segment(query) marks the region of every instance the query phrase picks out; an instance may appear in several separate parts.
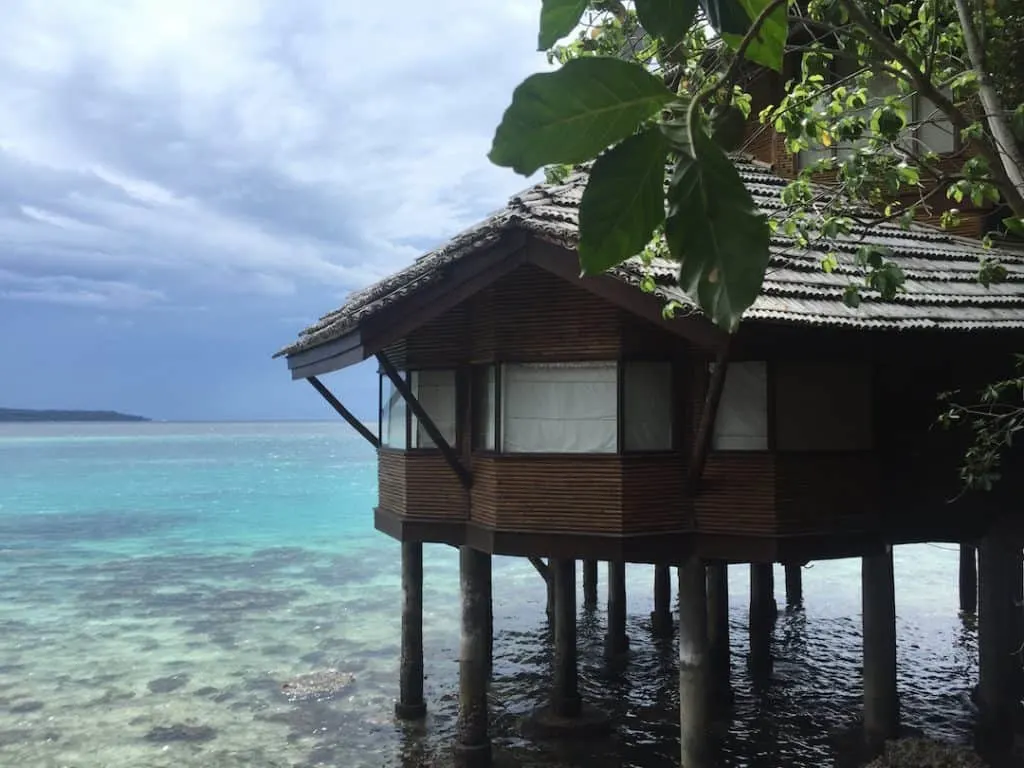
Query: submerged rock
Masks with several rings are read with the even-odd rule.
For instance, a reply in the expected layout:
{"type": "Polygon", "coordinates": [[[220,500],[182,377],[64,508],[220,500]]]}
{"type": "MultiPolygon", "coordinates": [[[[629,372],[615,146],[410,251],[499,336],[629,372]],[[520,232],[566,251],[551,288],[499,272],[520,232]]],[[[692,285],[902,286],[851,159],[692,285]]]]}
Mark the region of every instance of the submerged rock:
{"type": "Polygon", "coordinates": [[[868,764],[864,768],[987,768],[987,764],[971,749],[953,744],[921,738],[909,738],[887,742],[883,754],[868,764]]]}
{"type": "Polygon", "coordinates": [[[146,685],[151,693],[169,693],[184,687],[189,681],[189,676],[184,674],[175,675],[152,680],[146,685]]]}
{"type": "Polygon", "coordinates": [[[212,726],[196,725],[177,723],[169,726],[158,726],[151,728],[144,738],[148,741],[155,743],[190,742],[204,742],[214,740],[217,736],[217,731],[212,726]]]}
{"type": "Polygon", "coordinates": [[[26,701],[15,704],[10,707],[10,712],[18,714],[24,714],[38,711],[44,708],[44,702],[33,700],[26,701]]]}
{"type": "Polygon", "coordinates": [[[290,701],[315,700],[321,701],[335,697],[349,688],[354,682],[355,676],[350,673],[331,668],[301,675],[284,682],[281,686],[281,691],[290,701]]]}

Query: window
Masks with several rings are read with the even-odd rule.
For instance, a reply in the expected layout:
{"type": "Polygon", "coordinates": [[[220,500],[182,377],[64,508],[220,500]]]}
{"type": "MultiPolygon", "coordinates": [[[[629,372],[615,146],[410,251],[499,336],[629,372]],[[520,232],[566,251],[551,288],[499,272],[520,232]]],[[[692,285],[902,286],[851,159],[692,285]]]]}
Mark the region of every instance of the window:
{"type": "Polygon", "coordinates": [[[913,121],[918,124],[916,130],[916,139],[924,146],[914,146],[915,154],[923,154],[926,150],[939,154],[950,153],[957,150],[957,133],[948,117],[937,108],[934,103],[920,96],[916,96],[914,100],[914,108],[913,121]]]}
{"type": "MultiPolygon", "coordinates": [[[[380,402],[380,441],[383,446],[399,449],[406,449],[406,404],[401,395],[387,376],[381,375],[380,402]]],[[[399,372],[399,376],[405,375],[399,372]]]]}
{"type": "Polygon", "coordinates": [[[617,366],[614,362],[575,364],[519,364],[502,366],[501,395],[501,450],[509,452],[531,452],[614,453],[617,447],[617,366]]]}
{"type": "Polygon", "coordinates": [[[494,366],[475,368],[473,375],[473,413],[474,417],[473,434],[473,448],[492,451],[496,449],[496,370],[494,366]]]}
{"type": "Polygon", "coordinates": [[[730,362],[726,374],[724,387],[716,416],[712,447],[716,450],[768,450],[767,389],[766,363],[762,361],[730,362]]]}
{"type": "Polygon", "coordinates": [[[623,368],[624,374],[623,388],[624,422],[623,427],[624,449],[628,451],[645,450],[671,450],[673,443],[672,395],[671,364],[667,362],[638,362],[626,362],[623,368]]]}
{"type": "MultiPolygon", "coordinates": [[[[454,370],[418,370],[411,373],[411,392],[449,445],[454,445],[456,440],[456,378],[454,370]]],[[[413,417],[412,439],[414,448],[435,448],[436,445],[418,418],[413,417]]]]}
{"type": "Polygon", "coordinates": [[[867,363],[839,362],[779,362],[775,369],[775,398],[776,448],[781,451],[871,450],[872,444],[871,368],[867,363]]]}

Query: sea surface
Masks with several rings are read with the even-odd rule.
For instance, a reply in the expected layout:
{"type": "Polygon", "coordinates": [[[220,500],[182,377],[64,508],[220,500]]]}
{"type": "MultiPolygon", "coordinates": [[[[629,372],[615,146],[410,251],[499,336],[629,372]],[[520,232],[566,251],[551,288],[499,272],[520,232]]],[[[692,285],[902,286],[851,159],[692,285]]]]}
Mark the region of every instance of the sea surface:
{"type": "MultiPolygon", "coordinates": [[[[396,723],[391,713],[397,689],[400,615],[399,544],[372,528],[376,481],[374,452],[342,423],[182,424],[0,425],[0,766],[75,768],[279,768],[449,765],[457,703],[459,616],[457,552],[440,544],[425,547],[426,722],[412,725],[396,723]],[[329,701],[290,701],[281,688],[290,678],[331,667],[354,674],[352,686],[329,701]]],[[[582,743],[538,743],[520,736],[521,719],[545,700],[550,660],[543,582],[528,563],[513,558],[494,558],[495,661],[490,700],[498,766],[677,766],[678,704],[674,648],[649,633],[653,568],[628,567],[631,654],[625,666],[609,669],[600,657],[605,613],[580,611],[581,685],[587,700],[611,713],[615,735],[582,743]]],[[[860,564],[849,560],[815,563],[804,571],[805,610],[780,613],[774,637],[775,673],[768,687],[752,686],[745,670],[747,569],[730,568],[733,679],[737,697],[721,764],[739,766],[820,766],[832,763],[835,731],[851,724],[860,708],[860,564]]],[[[917,545],[896,549],[899,680],[904,720],[931,735],[968,741],[972,715],[967,693],[976,680],[976,638],[972,623],[957,616],[957,553],[949,546],[917,545]]]]}

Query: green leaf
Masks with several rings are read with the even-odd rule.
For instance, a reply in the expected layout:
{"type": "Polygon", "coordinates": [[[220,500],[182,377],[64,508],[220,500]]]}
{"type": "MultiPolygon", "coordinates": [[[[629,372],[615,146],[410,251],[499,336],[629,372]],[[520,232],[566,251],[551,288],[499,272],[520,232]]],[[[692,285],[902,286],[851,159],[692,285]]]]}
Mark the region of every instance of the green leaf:
{"type": "Polygon", "coordinates": [[[528,176],[544,165],[559,163],[575,164],[591,159],[609,146],[632,134],[641,123],[674,98],[662,81],[637,64],[610,57],[590,56],[570,61],[556,71],[531,75],[518,86],[495,134],[488,158],[495,164],[528,176]]]}
{"type": "MultiPolygon", "coordinates": [[[[784,50],[788,34],[788,24],[786,4],[782,3],[772,10],[745,51],[745,58],[768,67],[778,72],[782,70],[784,50]]],[[[722,30],[722,40],[733,49],[737,49],[747,31],[765,8],[770,4],[772,0],[732,0],[741,6],[747,17],[744,28],[737,33],[722,30]]]]}
{"type": "Polygon", "coordinates": [[[665,218],[664,189],[667,143],[658,130],[650,129],[642,133],[631,136],[600,156],[594,164],[579,207],[579,256],[583,273],[587,275],[598,274],[639,253],[649,242],[655,229],[665,218]]]}
{"type": "Polygon", "coordinates": [[[670,46],[678,45],[685,37],[696,15],[698,5],[697,0],[636,0],[636,10],[641,26],[650,34],[661,38],[670,46]]]}
{"type": "Polygon", "coordinates": [[[557,41],[570,33],[579,23],[583,13],[587,8],[588,0],[543,0],[540,18],[540,25],[538,39],[538,50],[547,50],[553,47],[557,41]]]}
{"type": "Polygon", "coordinates": [[[1002,222],[1008,231],[1008,232],[1024,238],[1024,218],[1009,217],[1002,219],[1002,222]]]}
{"type": "Polygon", "coordinates": [[[1013,132],[1018,140],[1024,141],[1024,103],[1021,103],[1014,111],[1011,118],[1011,125],[1013,132]]]}
{"type": "Polygon", "coordinates": [[[680,263],[679,285],[713,322],[731,332],[736,330],[744,312],[758,296],[769,260],[770,231],[765,216],[757,208],[733,164],[698,124],[690,127],[690,141],[694,155],[682,155],[676,166],[668,190],[669,209],[665,227],[666,239],[672,254],[680,263]]]}

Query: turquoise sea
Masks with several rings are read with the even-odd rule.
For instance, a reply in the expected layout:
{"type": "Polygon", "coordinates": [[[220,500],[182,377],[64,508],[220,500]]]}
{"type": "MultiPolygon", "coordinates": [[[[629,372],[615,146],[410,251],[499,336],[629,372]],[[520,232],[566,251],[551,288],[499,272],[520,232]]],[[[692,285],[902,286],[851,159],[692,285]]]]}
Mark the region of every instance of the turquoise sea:
{"type": "MultiPolygon", "coordinates": [[[[397,543],[372,529],[376,480],[374,452],[341,423],[177,424],[0,425],[0,766],[52,768],[395,766],[448,765],[456,713],[459,602],[457,552],[439,545],[425,547],[426,688],[430,715],[423,725],[400,725],[391,717],[397,682],[400,596],[397,543]],[[294,676],[329,668],[354,673],[353,686],[329,701],[290,701],[280,686],[294,676]]],[[[589,700],[611,712],[617,732],[605,742],[538,744],[519,737],[519,720],[545,699],[549,667],[543,584],[528,562],[495,557],[495,666],[490,699],[498,765],[675,767],[678,759],[674,649],[650,636],[652,567],[629,566],[631,655],[626,666],[608,670],[601,657],[604,611],[580,615],[582,689],[589,700]]],[[[833,756],[833,732],[852,723],[859,709],[860,601],[858,561],[815,563],[804,571],[805,611],[781,613],[775,630],[775,676],[767,688],[751,687],[745,671],[747,569],[731,567],[733,674],[737,696],[723,764],[821,766],[833,756]]],[[[933,735],[966,741],[972,716],[967,694],[977,675],[974,627],[957,616],[956,552],[948,546],[919,545],[896,550],[900,685],[905,722],[933,735]]]]}

